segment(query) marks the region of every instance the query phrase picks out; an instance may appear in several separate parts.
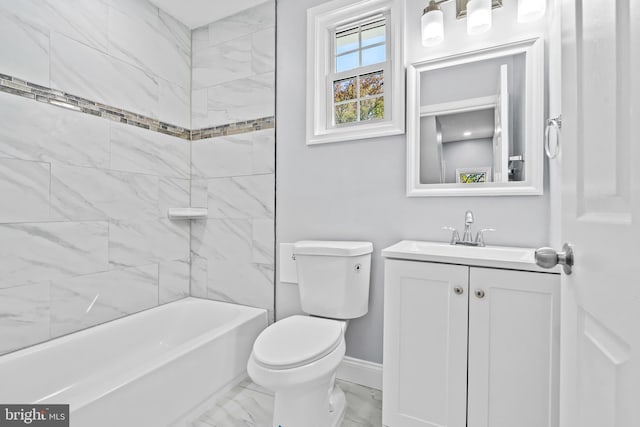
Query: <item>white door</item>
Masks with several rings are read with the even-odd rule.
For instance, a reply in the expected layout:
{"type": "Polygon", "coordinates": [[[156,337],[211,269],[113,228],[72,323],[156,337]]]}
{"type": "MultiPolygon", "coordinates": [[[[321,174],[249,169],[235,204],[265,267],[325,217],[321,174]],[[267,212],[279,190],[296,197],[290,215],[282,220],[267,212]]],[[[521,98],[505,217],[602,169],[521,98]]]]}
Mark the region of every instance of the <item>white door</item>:
{"type": "Polygon", "coordinates": [[[562,239],[574,245],[575,261],[573,273],[562,277],[561,391],[561,427],[640,427],[640,0],[563,0],[562,17],[562,171],[562,239]]]}
{"type": "Polygon", "coordinates": [[[500,68],[500,76],[498,84],[498,91],[496,99],[496,105],[494,113],[493,159],[494,174],[494,182],[508,182],[509,134],[509,104],[508,81],[508,64],[503,64],[500,68]]]}

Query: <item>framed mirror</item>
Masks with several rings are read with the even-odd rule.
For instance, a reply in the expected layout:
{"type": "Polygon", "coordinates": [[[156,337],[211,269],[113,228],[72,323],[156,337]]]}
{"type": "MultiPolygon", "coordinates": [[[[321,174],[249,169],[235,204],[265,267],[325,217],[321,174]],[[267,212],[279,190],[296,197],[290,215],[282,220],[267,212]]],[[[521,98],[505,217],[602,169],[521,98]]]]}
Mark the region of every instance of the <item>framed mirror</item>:
{"type": "Polygon", "coordinates": [[[454,56],[412,64],[407,69],[407,197],[431,196],[540,195],[543,190],[543,158],[542,154],[544,93],[543,41],[538,38],[454,56]]]}

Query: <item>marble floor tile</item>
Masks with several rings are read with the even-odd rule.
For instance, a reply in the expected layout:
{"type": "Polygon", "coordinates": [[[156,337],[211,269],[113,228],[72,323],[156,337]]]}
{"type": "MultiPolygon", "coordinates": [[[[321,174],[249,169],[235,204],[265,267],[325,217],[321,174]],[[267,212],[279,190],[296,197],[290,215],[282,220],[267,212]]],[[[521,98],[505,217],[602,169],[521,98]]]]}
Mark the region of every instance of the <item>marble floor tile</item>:
{"type": "MultiPolygon", "coordinates": [[[[189,427],[229,427],[233,426],[268,427],[272,426],[273,397],[272,393],[247,379],[226,393],[205,412],[189,425],[189,427]]],[[[347,402],[347,407],[342,427],[382,427],[382,422],[381,410],[382,406],[382,398],[381,391],[342,381],[337,382],[345,393],[347,402]]]]}

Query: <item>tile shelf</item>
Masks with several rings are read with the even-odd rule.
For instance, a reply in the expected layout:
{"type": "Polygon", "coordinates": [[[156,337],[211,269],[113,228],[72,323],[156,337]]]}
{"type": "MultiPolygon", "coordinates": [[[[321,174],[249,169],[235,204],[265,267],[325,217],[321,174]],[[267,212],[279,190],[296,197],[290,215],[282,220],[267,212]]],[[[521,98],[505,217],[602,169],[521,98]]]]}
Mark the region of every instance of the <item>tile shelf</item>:
{"type": "Polygon", "coordinates": [[[197,208],[191,207],[189,208],[168,208],[168,218],[172,220],[189,220],[206,219],[208,214],[208,208],[197,208]]]}

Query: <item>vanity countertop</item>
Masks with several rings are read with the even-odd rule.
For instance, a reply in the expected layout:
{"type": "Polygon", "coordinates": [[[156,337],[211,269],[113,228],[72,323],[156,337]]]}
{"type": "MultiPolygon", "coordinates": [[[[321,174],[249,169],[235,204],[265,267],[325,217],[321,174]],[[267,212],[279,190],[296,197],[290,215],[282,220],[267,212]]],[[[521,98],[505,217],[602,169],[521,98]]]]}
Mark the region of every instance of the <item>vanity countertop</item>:
{"type": "Polygon", "coordinates": [[[382,250],[383,258],[444,263],[517,270],[551,273],[560,274],[560,268],[545,269],[536,265],[534,257],[535,248],[496,246],[477,247],[458,245],[452,245],[442,242],[404,240],[382,250]]]}

